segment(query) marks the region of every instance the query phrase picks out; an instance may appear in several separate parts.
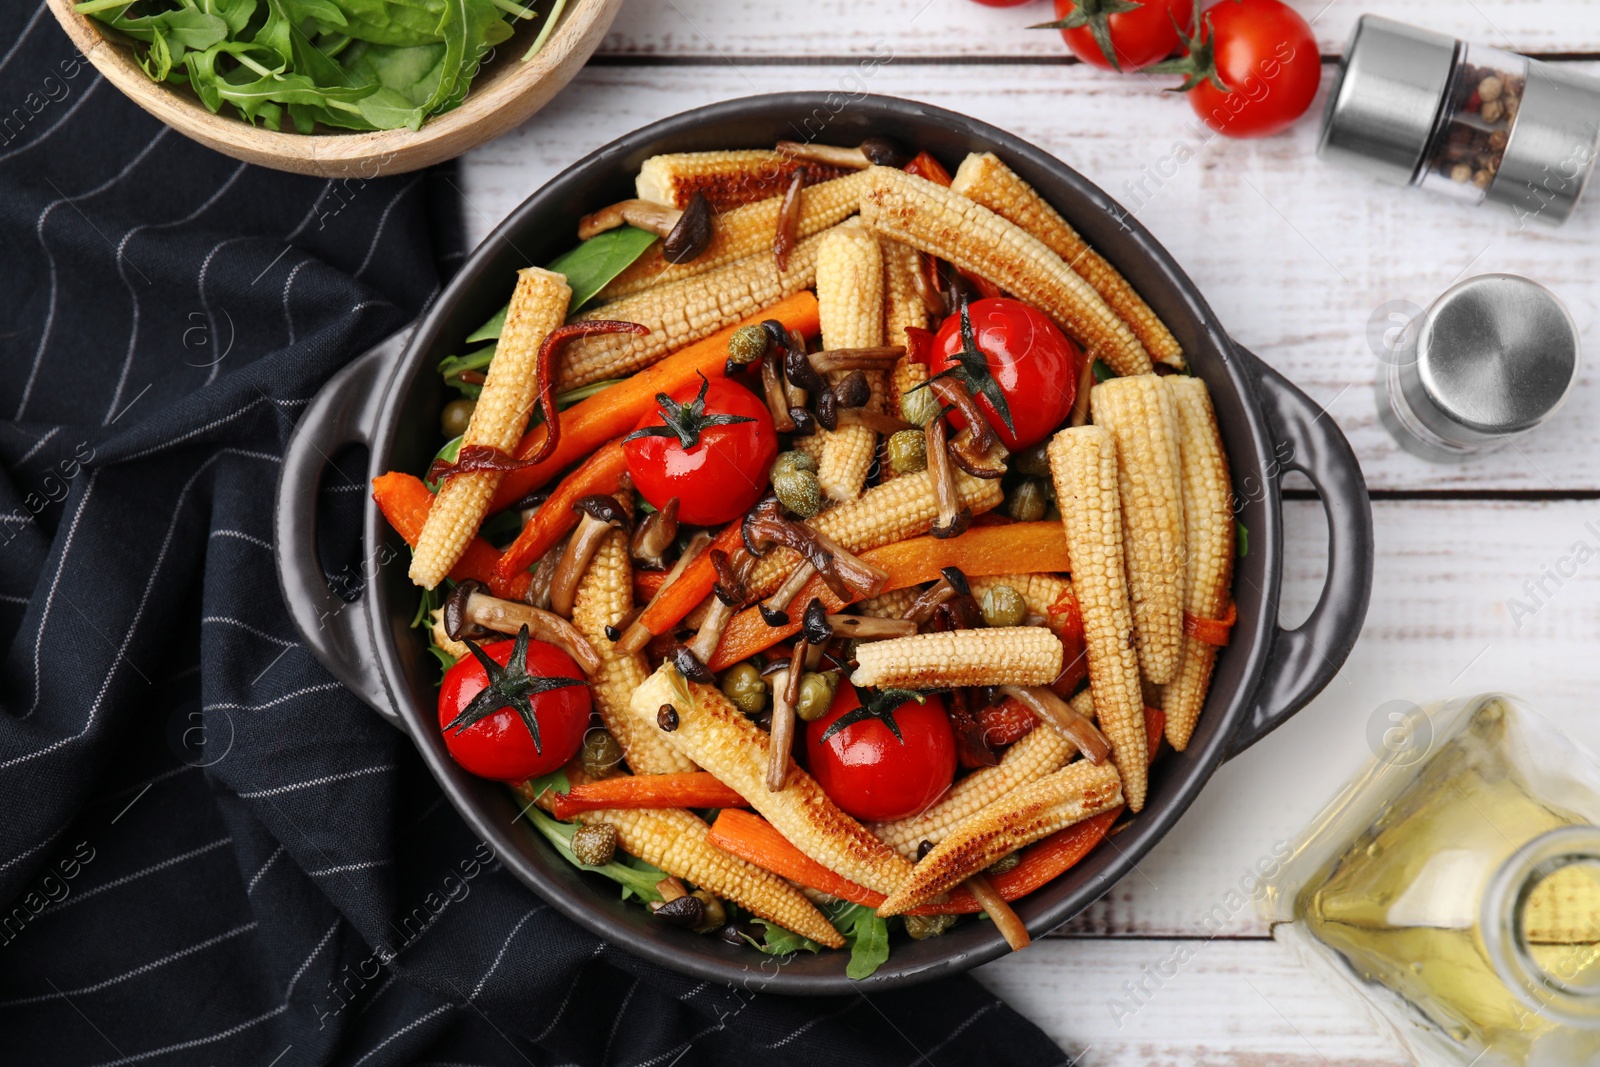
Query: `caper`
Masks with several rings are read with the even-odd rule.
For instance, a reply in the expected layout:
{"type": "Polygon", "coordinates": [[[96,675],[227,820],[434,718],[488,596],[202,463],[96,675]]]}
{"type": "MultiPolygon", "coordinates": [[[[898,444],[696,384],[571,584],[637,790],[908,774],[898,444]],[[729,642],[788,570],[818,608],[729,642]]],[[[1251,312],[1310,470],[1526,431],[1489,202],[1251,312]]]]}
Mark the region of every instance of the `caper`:
{"type": "Polygon", "coordinates": [[[740,327],[730,337],[728,343],[728,357],[733,363],[743,365],[755,362],[763,357],[767,349],[768,341],[767,333],[761,326],[752,324],[740,327]]]}
{"type": "Polygon", "coordinates": [[[1010,462],[1010,469],[1030,477],[1046,478],[1050,476],[1047,442],[1036,445],[1017,454],[1010,462]]]}
{"type": "Polygon", "coordinates": [[[1005,503],[1006,513],[1019,522],[1034,522],[1043,519],[1048,503],[1048,497],[1042,481],[1030,478],[1017,484],[1008,494],[1005,503]]]}
{"type": "Polygon", "coordinates": [[[574,832],[570,845],[575,858],[582,864],[593,866],[602,866],[612,861],[616,849],[617,837],[615,828],[608,823],[597,823],[580,827],[574,832]]]}
{"type": "Polygon", "coordinates": [[[791,469],[780,472],[775,471],[772,478],[774,491],[780,503],[799,518],[806,519],[813,517],[821,509],[821,486],[815,473],[797,469],[791,469]]]}
{"type": "Polygon", "coordinates": [[[839,682],[839,672],[835,671],[821,672],[807,672],[802,676],[797,701],[796,714],[803,721],[812,721],[824,715],[833,701],[839,682]]]}
{"type": "Polygon", "coordinates": [[[1014,851],[1002,857],[989,866],[986,870],[987,874],[995,875],[1007,873],[1017,867],[1021,862],[1020,852],[1014,851]]]}
{"type": "Polygon", "coordinates": [[[474,399],[459,398],[446,403],[441,413],[440,425],[444,436],[451,439],[462,436],[466,431],[477,403],[474,399]]]}
{"type": "Polygon", "coordinates": [[[605,729],[592,729],[585,736],[581,751],[582,764],[585,774],[592,778],[601,779],[609,777],[615,774],[623,758],[623,753],[617,740],[605,729]]]}
{"type": "Polygon", "coordinates": [[[693,928],[697,933],[709,933],[723,926],[727,918],[726,910],[717,897],[702,889],[696,889],[690,893],[690,896],[701,901],[704,913],[701,922],[693,928]]]}
{"type": "Polygon", "coordinates": [[[900,399],[901,414],[904,420],[916,426],[925,426],[939,415],[940,405],[930,388],[922,387],[908,390],[902,393],[900,399]]]}
{"type": "Polygon", "coordinates": [[[925,470],[928,465],[925,434],[920,430],[909,429],[898,431],[891,435],[888,441],[888,453],[890,465],[897,474],[910,474],[925,470]]]}
{"type": "Polygon", "coordinates": [[[740,711],[749,716],[753,716],[761,712],[766,705],[768,697],[767,687],[756,667],[749,663],[740,663],[726,671],[721,680],[721,691],[740,711]]]}
{"type": "Polygon", "coordinates": [[[981,601],[981,610],[986,625],[993,627],[1009,627],[1021,625],[1027,614],[1027,605],[1019,592],[1009,585],[999,584],[986,591],[981,601]]]}
{"type": "Polygon", "coordinates": [[[941,935],[955,923],[957,916],[948,914],[926,916],[904,915],[904,922],[907,933],[913,940],[921,940],[941,935]]]}
{"type": "Polygon", "coordinates": [[[793,471],[816,473],[818,469],[817,460],[808,453],[796,450],[780,453],[775,459],[770,473],[775,478],[781,474],[793,471]]]}

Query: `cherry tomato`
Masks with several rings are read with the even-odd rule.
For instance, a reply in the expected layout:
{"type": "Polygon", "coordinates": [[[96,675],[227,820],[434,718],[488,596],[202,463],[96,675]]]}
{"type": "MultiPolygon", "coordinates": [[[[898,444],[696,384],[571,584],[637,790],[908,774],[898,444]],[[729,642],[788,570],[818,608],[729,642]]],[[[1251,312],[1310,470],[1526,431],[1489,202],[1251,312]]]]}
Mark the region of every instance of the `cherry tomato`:
{"type": "Polygon", "coordinates": [[[1135,9],[1106,15],[1099,12],[1105,0],[1055,0],[1055,12],[1058,20],[1067,18],[1081,11],[1092,21],[1103,18],[1117,62],[1113,64],[1108,58],[1090,25],[1060,31],[1070,50],[1083,62],[1105,69],[1136,70],[1162,59],[1176,51],[1181,43],[1178,27],[1188,28],[1193,22],[1194,0],[1146,0],[1135,9]]]}
{"type": "MultiPolygon", "coordinates": [[[[1042,441],[1071,415],[1084,354],[1043,313],[1020,301],[1005,297],[972,301],[968,306],[974,340],[987,369],[976,368],[977,360],[969,358],[969,374],[987,374],[1003,398],[1013,429],[1009,427],[990,396],[968,382],[968,387],[1006,447],[1015,453],[1042,441]]],[[[959,312],[945,320],[932,343],[929,361],[930,371],[936,374],[962,363],[957,357],[964,351],[959,312]]],[[[958,412],[953,412],[950,420],[958,429],[966,424],[958,412]]]]}
{"type": "Polygon", "coordinates": [[[446,672],[439,695],[439,720],[450,755],[473,775],[515,783],[553,772],[571,760],[580,747],[589,722],[591,703],[590,691],[578,666],[566,652],[546,642],[528,641],[521,670],[511,665],[514,649],[524,638],[483,645],[482,652],[497,666],[493,680],[475,656],[464,657],[446,672]],[[538,744],[519,711],[512,706],[520,697],[538,726],[538,744]],[[471,718],[487,709],[487,713],[459,729],[446,728],[459,717],[471,718]],[[479,698],[493,687],[498,691],[479,698]]]}
{"type": "Polygon", "coordinates": [[[855,721],[823,740],[831,725],[861,706],[855,686],[843,685],[826,713],[806,726],[806,751],[809,770],[830,798],[849,814],[861,820],[888,820],[906,817],[924,809],[950,786],[956,766],[955,740],[941,698],[930,694],[921,705],[911,698],[897,703],[892,692],[873,694],[867,706],[878,713],[855,721]],[[885,720],[891,715],[902,737],[898,740],[885,720]]]}
{"type": "Polygon", "coordinates": [[[684,386],[671,395],[668,404],[644,416],[623,444],[629,474],[637,490],[658,510],[675,496],[680,500],[679,522],[690,525],[717,526],[743,515],[767,490],[771,466],[777,454],[776,432],[767,406],[744,386],[723,378],[702,381],[698,387],[684,386]]]}
{"type": "Polygon", "coordinates": [[[1286,129],[1308,109],[1318,89],[1321,71],[1320,54],[1311,28],[1303,17],[1279,0],[1227,0],[1206,10],[1201,37],[1211,48],[1215,73],[1233,92],[1221,92],[1208,77],[1187,92],[1193,110],[1209,127],[1227,136],[1237,138],[1265,137],[1286,129]]]}

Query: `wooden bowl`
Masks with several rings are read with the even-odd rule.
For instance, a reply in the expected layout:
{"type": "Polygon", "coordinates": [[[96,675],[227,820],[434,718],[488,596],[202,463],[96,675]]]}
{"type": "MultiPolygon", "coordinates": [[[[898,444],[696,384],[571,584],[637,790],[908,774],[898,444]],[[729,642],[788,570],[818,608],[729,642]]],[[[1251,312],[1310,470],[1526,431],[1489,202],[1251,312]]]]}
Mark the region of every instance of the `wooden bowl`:
{"type": "Polygon", "coordinates": [[[73,10],[73,0],[47,0],[49,6],[79,51],[127,97],[173,129],[235,159],[276,169],[328,178],[373,177],[416,170],[456,156],[515,127],[541,108],[570,81],[598,46],[624,0],[570,0],[557,27],[537,56],[524,63],[520,58],[539,31],[541,19],[522,25],[479,72],[461,106],[431,118],[417,131],[333,132],[305,135],[254,127],[227,110],[213,115],[187,87],[152,81],[140,68],[130,47],[106,35],[106,26],[73,10]]]}

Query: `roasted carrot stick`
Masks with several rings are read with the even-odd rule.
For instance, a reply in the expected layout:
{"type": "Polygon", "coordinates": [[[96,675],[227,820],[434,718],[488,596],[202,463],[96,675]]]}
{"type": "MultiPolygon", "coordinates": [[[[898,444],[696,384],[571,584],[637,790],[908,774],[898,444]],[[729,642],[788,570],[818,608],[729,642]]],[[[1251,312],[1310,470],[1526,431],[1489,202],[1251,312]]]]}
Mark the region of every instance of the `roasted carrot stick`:
{"type": "Polygon", "coordinates": [[[661,591],[661,595],[640,615],[638,622],[655,635],[666,633],[686,616],[710,594],[716,581],[716,572],[710,556],[713,551],[732,552],[742,544],[739,522],[734,522],[725,527],[672,584],[661,591]]]}
{"type": "MultiPolygon", "coordinates": [[[[1020,523],[974,528],[958,537],[943,540],[930,536],[913,538],[859,553],[862,560],[889,573],[884,592],[938,579],[942,568],[955,566],[971,577],[1016,573],[1059,572],[1069,570],[1065,539],[1057,524],[1045,522],[1020,523]]],[[[709,665],[711,670],[720,671],[798,632],[801,620],[795,618],[785,627],[769,627],[754,606],[736,615],[730,622],[709,665]]],[[[807,604],[812,597],[820,597],[828,611],[838,611],[843,604],[819,579],[813,578],[795,599],[796,604],[807,604]]],[[[1072,615],[1051,622],[1058,633],[1069,634],[1072,615]]]]}
{"type": "Polygon", "coordinates": [[[729,808],[719,813],[707,838],[710,843],[745,860],[803,885],[855,903],[876,907],[883,902],[884,896],[847,879],[807,856],[787,840],[765,819],[748,811],[729,808]]]}
{"type": "Polygon", "coordinates": [[[507,590],[524,579],[527,569],[553,547],[578,524],[579,515],[572,507],[582,497],[616,492],[627,469],[620,438],[603,447],[564,479],[524,526],[516,539],[498,559],[491,584],[497,596],[508,596],[507,590]]]}
{"type": "MultiPolygon", "coordinates": [[[[414,545],[434,500],[434,495],[419,478],[403,472],[388,472],[373,479],[373,498],[390,524],[408,544],[414,545]]],[[[492,580],[500,554],[490,543],[480,537],[475,537],[450,572],[452,580],[476,579],[487,583],[492,580]]],[[[518,600],[526,591],[530,576],[525,570],[521,577],[502,586],[499,595],[518,600]]]]}
{"type": "Polygon", "coordinates": [[[659,571],[652,571],[635,568],[632,575],[635,603],[648,604],[665,582],[670,572],[665,570],[659,571]]]}
{"type": "Polygon", "coordinates": [[[948,188],[952,183],[952,177],[945,167],[935,158],[925,151],[920,151],[903,169],[907,172],[948,188]]]}
{"type": "Polygon", "coordinates": [[[573,785],[565,795],[553,795],[553,813],[557,819],[568,820],[579,813],[597,810],[645,808],[735,808],[747,805],[743,798],[708,772],[626,775],[573,785]]]}
{"type": "MultiPolygon", "coordinates": [[[[809,337],[819,330],[817,300],[808,289],[786,299],[740,323],[687,346],[672,355],[560,413],[559,441],[549,456],[535,465],[508,473],[502,480],[490,509],[497,512],[542,485],[604,443],[630,432],[641,417],[654,407],[656,395],[696,381],[699,373],[713,378],[723,375],[729,337],[740,326],[773,318],[809,337]]],[[[516,458],[531,458],[542,448],[548,435],[545,425],[539,425],[523,436],[515,451],[516,458]]]]}

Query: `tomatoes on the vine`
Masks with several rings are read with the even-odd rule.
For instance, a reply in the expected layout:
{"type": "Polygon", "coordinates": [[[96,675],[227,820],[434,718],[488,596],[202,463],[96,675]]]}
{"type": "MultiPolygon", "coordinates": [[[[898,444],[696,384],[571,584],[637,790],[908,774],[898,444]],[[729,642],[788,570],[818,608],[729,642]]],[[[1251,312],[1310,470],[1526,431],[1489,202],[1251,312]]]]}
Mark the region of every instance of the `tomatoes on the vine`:
{"type": "MultiPolygon", "coordinates": [[[[1084,354],[1080,348],[1064,335],[1042,312],[1020,301],[1004,297],[975,300],[943,322],[928,353],[930,374],[949,373],[966,385],[1008,449],[1015,453],[1042,441],[1071,415],[1084,354]],[[963,328],[963,315],[970,319],[970,329],[963,328]]],[[[966,424],[958,411],[950,414],[951,423],[959,429],[966,424]]]]}
{"type": "Polygon", "coordinates": [[[1151,68],[1151,72],[1185,74],[1183,87],[1196,114],[1213,130],[1234,138],[1266,137],[1286,129],[1308,109],[1320,83],[1321,63],[1317,43],[1307,20],[1280,0],[1223,0],[1205,11],[1199,33],[1185,40],[1186,56],[1151,68]]]}
{"type": "Polygon", "coordinates": [[[1059,29],[1069,48],[1081,61],[1104,69],[1136,70],[1171,55],[1181,44],[1180,27],[1190,27],[1194,14],[1194,0],[1055,0],[1056,22],[1045,25],[1059,29]]]}
{"type": "Polygon", "coordinates": [[[723,378],[708,381],[703,375],[697,392],[687,385],[669,396],[661,395],[658,409],[645,415],[622,445],[629,473],[636,488],[653,507],[662,508],[673,496],[679,499],[679,522],[690,525],[709,526],[724,524],[742,515],[766,492],[769,472],[777,453],[777,435],[768,407],[744,386],[723,378]]]}
{"type": "Polygon", "coordinates": [[[439,695],[439,720],[450,755],[472,774],[501,781],[520,782],[558,770],[576,755],[588,726],[591,706],[590,691],[575,661],[555,645],[531,640],[525,626],[514,640],[501,640],[482,647],[469,643],[470,652],[446,672],[439,695]]]}
{"type": "Polygon", "coordinates": [[[826,793],[845,812],[861,820],[889,820],[908,816],[922,810],[950,786],[956,767],[955,740],[943,702],[938,696],[891,689],[873,692],[864,706],[854,686],[842,685],[827,713],[806,725],[807,767],[826,793]]]}

